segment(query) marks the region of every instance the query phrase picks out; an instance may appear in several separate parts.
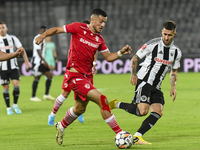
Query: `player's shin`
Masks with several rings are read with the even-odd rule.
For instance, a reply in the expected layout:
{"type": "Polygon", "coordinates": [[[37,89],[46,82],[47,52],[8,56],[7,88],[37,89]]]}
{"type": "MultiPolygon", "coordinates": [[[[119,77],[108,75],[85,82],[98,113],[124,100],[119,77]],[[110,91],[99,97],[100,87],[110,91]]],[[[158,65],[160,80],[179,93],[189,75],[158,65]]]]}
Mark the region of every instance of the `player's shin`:
{"type": "Polygon", "coordinates": [[[161,116],[157,113],[155,112],[151,112],[149,116],[144,120],[141,126],[137,132],[141,133],[142,135],[152,128],[161,116]]]}
{"type": "Polygon", "coordinates": [[[111,112],[106,96],[102,95],[101,96],[101,101],[102,107],[101,112],[102,116],[107,124],[109,125],[116,134],[122,131],[122,130],[119,126],[115,118],[115,117],[111,112]]]}
{"type": "Polygon", "coordinates": [[[61,93],[56,99],[56,100],[53,107],[51,115],[54,116],[56,115],[54,114],[56,114],[58,110],[61,106],[65,100],[66,99],[61,93]]]}
{"type": "Polygon", "coordinates": [[[138,116],[142,116],[140,114],[140,112],[136,104],[131,103],[129,104],[130,103],[125,103],[121,102],[119,106],[120,109],[123,109],[128,112],[132,114],[134,114],[138,116]]]}
{"type": "Polygon", "coordinates": [[[67,112],[65,116],[61,122],[61,129],[63,129],[63,130],[75,120],[79,117],[73,112],[73,107],[71,107],[67,112]]]}

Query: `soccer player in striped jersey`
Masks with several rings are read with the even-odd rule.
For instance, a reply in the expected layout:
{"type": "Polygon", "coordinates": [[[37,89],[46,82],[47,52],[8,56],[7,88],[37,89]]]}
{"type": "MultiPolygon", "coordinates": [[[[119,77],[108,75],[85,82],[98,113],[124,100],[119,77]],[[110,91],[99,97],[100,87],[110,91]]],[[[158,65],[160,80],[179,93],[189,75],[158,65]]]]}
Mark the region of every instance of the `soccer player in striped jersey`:
{"type": "Polygon", "coordinates": [[[20,86],[19,88],[20,79],[19,68],[17,63],[17,59],[13,57],[14,55],[16,58],[16,55],[19,51],[20,48],[22,52],[23,50],[23,54],[22,55],[24,59],[26,67],[27,70],[30,66],[26,53],[21,43],[17,37],[16,36],[7,34],[8,29],[5,23],[1,21],[0,26],[0,51],[4,52],[8,54],[13,58],[8,60],[0,62],[1,69],[0,67],[1,72],[0,73],[1,79],[1,83],[3,86],[3,95],[7,108],[7,115],[11,115],[14,114],[12,110],[14,110],[17,114],[21,114],[22,113],[18,106],[18,100],[20,92],[20,86]],[[13,104],[11,109],[10,105],[9,86],[10,83],[9,79],[13,80],[12,81],[13,87],[13,104]],[[15,52],[14,51],[15,49],[19,49],[15,52]]]}
{"type": "Polygon", "coordinates": [[[171,67],[170,78],[171,88],[170,92],[170,96],[173,96],[173,102],[176,97],[176,88],[177,76],[178,68],[180,67],[181,51],[174,43],[173,39],[176,35],[176,23],[172,21],[168,21],[163,24],[162,37],[156,38],[151,40],[142,46],[133,57],[131,61],[131,76],[130,81],[132,85],[136,85],[135,91],[135,95],[131,103],[126,103],[118,101],[120,100],[115,99],[109,103],[110,109],[118,108],[123,109],[128,112],[137,116],[144,116],[148,114],[150,108],[150,114],[143,122],[141,126],[135,134],[133,142],[136,144],[152,144],[142,139],[142,136],[150,129],[154,126],[158,119],[162,116],[163,112],[164,99],[163,94],[161,91],[161,84],[164,79],[167,72],[171,67]],[[143,58],[146,59],[140,64],[141,68],[139,70],[136,75],[136,69],[138,61],[143,58]]]}
{"type": "Polygon", "coordinates": [[[39,36],[46,31],[47,28],[45,26],[41,26],[40,29],[39,34],[34,37],[33,44],[33,55],[31,60],[32,66],[32,73],[34,77],[33,83],[32,86],[32,97],[29,99],[32,101],[41,101],[41,99],[37,97],[36,98],[36,93],[39,81],[41,76],[44,75],[47,77],[46,84],[45,83],[46,87],[45,94],[43,95],[43,99],[48,100],[55,100],[55,98],[50,95],[49,92],[51,84],[52,79],[52,75],[50,71],[49,65],[48,64],[45,60],[45,53],[46,43],[44,39],[39,45],[35,44],[35,39],[39,36]]]}
{"type": "Polygon", "coordinates": [[[105,121],[116,134],[122,131],[117,122],[114,116],[110,110],[108,101],[105,95],[96,89],[93,84],[93,78],[92,71],[94,56],[97,50],[101,53],[106,60],[110,62],[115,60],[126,54],[130,53],[131,49],[129,45],[124,46],[122,49],[115,53],[111,53],[107,47],[103,38],[100,34],[104,27],[107,20],[107,15],[102,9],[96,9],[92,11],[90,24],[88,25],[84,23],[75,22],[59,27],[54,27],[49,29],[38,37],[36,39],[36,44],[40,44],[46,36],[50,36],[61,33],[71,33],[71,38],[70,47],[67,65],[65,75],[65,79],[63,82],[63,91],[67,90],[67,88],[74,91],[75,105],[68,110],[65,116],[61,121],[54,124],[57,130],[56,140],[59,145],[61,145],[63,141],[63,137],[65,129],[78,118],[78,116],[85,112],[87,106],[89,101],[92,101],[99,106],[102,117],[105,121]]]}

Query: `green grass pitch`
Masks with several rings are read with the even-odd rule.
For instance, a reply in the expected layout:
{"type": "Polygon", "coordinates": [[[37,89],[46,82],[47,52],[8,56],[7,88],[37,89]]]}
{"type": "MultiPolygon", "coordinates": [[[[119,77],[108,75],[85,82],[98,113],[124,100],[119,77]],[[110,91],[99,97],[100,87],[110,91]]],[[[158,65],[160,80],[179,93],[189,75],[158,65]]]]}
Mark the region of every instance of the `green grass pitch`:
{"type": "MultiPolygon", "coordinates": [[[[6,108],[2,92],[2,86],[0,89],[1,92],[0,97],[0,150],[62,150],[66,149],[71,150],[114,150],[119,149],[115,146],[114,139],[115,135],[114,133],[100,116],[100,112],[98,106],[91,102],[90,102],[84,115],[85,120],[82,124],[77,120],[66,129],[62,146],[58,145],[55,140],[56,131],[55,127],[47,125],[47,118],[53,106],[54,102],[45,100],[41,102],[34,102],[30,101],[32,81],[33,81],[33,77],[27,77],[21,76],[20,88],[19,107],[22,111],[21,115],[16,114],[9,116],[6,113],[6,108]]],[[[167,74],[166,79],[163,81],[162,90],[164,94],[165,100],[163,115],[154,127],[143,136],[145,140],[154,143],[151,145],[134,145],[129,149],[144,150],[195,150],[200,149],[200,73],[178,73],[177,90],[177,97],[174,103],[169,95],[170,89],[169,74],[167,74]]],[[[131,102],[134,95],[134,87],[129,83],[130,74],[111,74],[107,75],[103,74],[97,74],[94,78],[94,82],[97,89],[98,89],[106,95],[109,101],[115,98],[125,102],[131,102]]],[[[129,114],[123,110],[117,109],[112,110],[120,126],[123,130],[128,131],[133,134],[137,131],[142,122],[146,117],[139,117],[129,114]]],[[[61,121],[68,109],[74,105],[73,91],[58,112],[54,121],[61,121]]],[[[54,76],[50,92],[52,96],[56,97],[60,94],[63,76],[54,76]]],[[[45,90],[45,80],[43,76],[38,86],[37,96],[42,98],[45,90]]],[[[10,88],[11,106],[13,102],[12,93],[13,87],[11,83],[10,88]]]]}

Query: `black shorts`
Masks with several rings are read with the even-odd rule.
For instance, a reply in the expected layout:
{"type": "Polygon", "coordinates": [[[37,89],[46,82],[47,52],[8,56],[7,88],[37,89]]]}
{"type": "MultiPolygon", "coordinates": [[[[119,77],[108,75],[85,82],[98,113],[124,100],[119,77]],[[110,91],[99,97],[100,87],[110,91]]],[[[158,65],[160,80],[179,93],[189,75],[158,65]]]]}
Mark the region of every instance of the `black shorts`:
{"type": "Polygon", "coordinates": [[[14,69],[12,70],[4,71],[0,71],[1,81],[1,85],[6,85],[10,83],[9,80],[9,79],[14,80],[20,80],[20,74],[18,69],[14,69]]]}
{"type": "Polygon", "coordinates": [[[34,65],[32,72],[33,75],[36,76],[40,76],[46,72],[50,71],[50,69],[49,68],[44,66],[44,64],[38,64],[36,65],[32,64],[33,67],[34,65]]]}
{"type": "Polygon", "coordinates": [[[159,103],[163,105],[164,105],[165,101],[164,103],[164,97],[162,92],[149,84],[143,81],[139,80],[138,81],[138,82],[136,86],[135,93],[135,95],[132,101],[132,103],[146,103],[151,105],[151,104],[155,103],[159,103]]]}

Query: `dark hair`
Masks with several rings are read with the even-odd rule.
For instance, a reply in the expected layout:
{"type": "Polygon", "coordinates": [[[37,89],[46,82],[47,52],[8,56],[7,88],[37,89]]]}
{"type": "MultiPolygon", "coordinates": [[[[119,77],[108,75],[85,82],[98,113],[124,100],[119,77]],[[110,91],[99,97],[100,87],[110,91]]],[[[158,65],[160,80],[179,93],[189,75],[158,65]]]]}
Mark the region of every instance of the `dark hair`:
{"type": "Polygon", "coordinates": [[[47,27],[45,26],[41,26],[40,29],[45,29],[46,31],[47,27]]]}
{"type": "Polygon", "coordinates": [[[0,22],[0,24],[5,24],[5,22],[0,22]]]}
{"type": "Polygon", "coordinates": [[[86,19],[82,21],[84,22],[82,23],[89,24],[90,24],[90,21],[86,19]]]}
{"type": "Polygon", "coordinates": [[[103,17],[107,17],[107,16],[106,12],[99,8],[94,9],[92,12],[92,16],[94,14],[95,15],[99,15],[97,16],[102,15],[103,17]]]}
{"type": "Polygon", "coordinates": [[[163,28],[167,29],[168,30],[172,30],[176,31],[176,29],[177,27],[175,22],[171,21],[168,21],[163,24],[163,28]]]}

